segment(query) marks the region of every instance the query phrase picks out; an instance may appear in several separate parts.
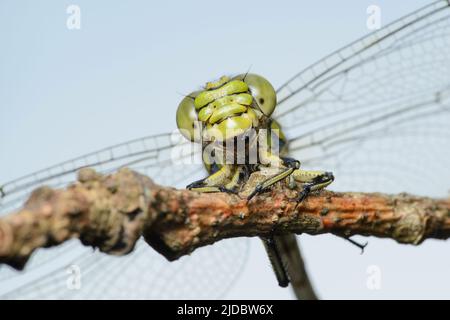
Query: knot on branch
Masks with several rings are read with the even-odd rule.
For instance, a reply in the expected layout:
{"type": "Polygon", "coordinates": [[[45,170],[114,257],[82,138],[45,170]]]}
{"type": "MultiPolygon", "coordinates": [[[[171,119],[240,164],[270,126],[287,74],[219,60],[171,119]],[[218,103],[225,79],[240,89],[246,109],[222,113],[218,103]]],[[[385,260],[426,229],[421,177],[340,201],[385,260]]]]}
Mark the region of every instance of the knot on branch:
{"type": "Polygon", "coordinates": [[[399,242],[402,243],[418,244],[423,241],[425,233],[427,216],[421,215],[415,208],[404,206],[400,206],[395,210],[401,212],[400,218],[397,223],[393,232],[393,238],[399,242]]]}
{"type": "Polygon", "coordinates": [[[21,210],[0,220],[0,261],[10,265],[17,269],[22,269],[34,250],[41,247],[49,247],[60,244],[72,238],[79,238],[83,244],[95,247],[106,253],[118,255],[122,255],[130,252],[141,235],[144,223],[150,224],[156,219],[148,214],[149,205],[152,200],[150,190],[155,186],[151,180],[128,169],[119,170],[116,174],[104,176],[97,173],[91,169],[81,169],[78,175],[78,181],[65,189],[54,190],[47,187],[40,187],[33,191],[21,210]]]}
{"type": "Polygon", "coordinates": [[[121,255],[129,253],[134,248],[136,241],[140,238],[145,223],[150,224],[156,217],[150,217],[148,209],[152,199],[152,195],[151,190],[155,188],[155,184],[147,177],[138,174],[126,168],[119,170],[117,174],[104,176],[99,174],[91,169],[87,168],[80,171],[78,177],[79,185],[75,185],[74,188],[82,188],[87,191],[90,207],[88,217],[89,223],[84,225],[84,229],[80,236],[81,243],[97,247],[100,251],[116,255],[121,255]]]}

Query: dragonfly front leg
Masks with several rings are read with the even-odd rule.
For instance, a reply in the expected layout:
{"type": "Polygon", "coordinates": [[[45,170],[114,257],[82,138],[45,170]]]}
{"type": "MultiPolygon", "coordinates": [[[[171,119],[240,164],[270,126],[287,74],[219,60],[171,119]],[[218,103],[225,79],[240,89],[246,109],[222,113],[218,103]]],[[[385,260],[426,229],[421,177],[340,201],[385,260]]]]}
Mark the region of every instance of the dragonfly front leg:
{"type": "Polygon", "coordinates": [[[217,171],[205,178],[194,182],[185,187],[190,190],[200,192],[207,193],[220,192],[224,192],[236,194],[237,193],[235,190],[238,185],[240,177],[241,169],[236,167],[235,165],[224,165],[217,171]]]}
{"type": "Polygon", "coordinates": [[[291,177],[297,182],[303,183],[303,190],[299,193],[298,202],[302,202],[311,192],[323,189],[334,181],[334,177],[331,172],[319,171],[309,171],[298,169],[293,172],[291,177]]]}
{"type": "Polygon", "coordinates": [[[288,177],[293,173],[295,169],[293,168],[287,168],[274,176],[268,179],[257,185],[247,198],[247,200],[250,200],[256,195],[266,191],[272,186],[276,183],[288,177]]]}
{"type": "Polygon", "coordinates": [[[289,158],[283,159],[270,155],[273,159],[272,159],[272,163],[274,163],[273,158],[278,160],[274,162],[276,163],[281,162],[282,171],[270,178],[257,185],[250,195],[246,198],[248,200],[252,199],[256,195],[268,190],[272,186],[276,183],[282,180],[287,178],[300,167],[300,162],[297,160],[289,158]]]}

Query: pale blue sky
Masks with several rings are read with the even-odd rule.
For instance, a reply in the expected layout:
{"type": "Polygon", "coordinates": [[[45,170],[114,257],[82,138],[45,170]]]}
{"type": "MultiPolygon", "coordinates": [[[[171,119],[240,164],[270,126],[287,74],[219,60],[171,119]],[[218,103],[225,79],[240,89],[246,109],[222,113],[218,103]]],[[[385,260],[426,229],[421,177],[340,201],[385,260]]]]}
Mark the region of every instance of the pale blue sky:
{"type": "MultiPolygon", "coordinates": [[[[0,3],[0,71],[0,146],[2,166],[9,169],[0,173],[2,181],[64,159],[114,143],[149,134],[169,131],[175,128],[174,114],[182,93],[187,93],[209,80],[226,73],[244,72],[250,68],[270,79],[276,87],[302,68],[359,36],[366,34],[366,8],[372,1],[318,2],[281,1],[227,1],[215,6],[211,1],[174,2],[170,1],[2,1],[0,3]],[[81,30],[71,31],[66,28],[66,7],[74,2],[81,7],[81,30]]],[[[398,1],[394,4],[381,0],[382,21],[389,21],[423,5],[427,1],[398,1]]]]}
{"type": "MultiPolygon", "coordinates": [[[[366,26],[366,8],[372,4],[380,5],[382,12],[382,25],[428,3],[424,0],[382,1],[151,1],[60,1],[56,0],[34,1],[0,0],[0,175],[0,183],[15,177],[96,149],[137,137],[169,131],[175,128],[175,111],[182,95],[223,74],[246,72],[249,68],[265,76],[277,87],[297,72],[328,53],[369,32],[366,26]],[[71,3],[81,7],[81,30],[67,30],[66,25],[66,9],[71,3]]],[[[448,290],[450,259],[442,259],[442,253],[448,251],[445,243],[435,242],[425,243],[420,249],[384,241],[371,240],[371,250],[362,256],[344,241],[331,237],[306,237],[304,243],[308,264],[319,293],[326,298],[375,298],[420,297],[450,297],[448,290]],[[382,263],[384,272],[383,290],[371,291],[366,288],[366,266],[382,263]],[[436,268],[433,273],[420,269],[425,259],[436,259],[436,268]]],[[[240,279],[226,297],[233,298],[290,298],[290,292],[277,287],[259,242],[253,243],[249,262],[240,279]]]]}

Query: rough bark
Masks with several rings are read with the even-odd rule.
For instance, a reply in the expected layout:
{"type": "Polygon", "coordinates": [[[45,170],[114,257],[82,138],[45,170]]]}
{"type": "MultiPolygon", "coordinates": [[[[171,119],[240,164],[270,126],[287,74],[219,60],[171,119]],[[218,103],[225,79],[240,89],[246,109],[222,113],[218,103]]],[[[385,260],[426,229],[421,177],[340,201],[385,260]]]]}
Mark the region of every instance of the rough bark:
{"type": "Polygon", "coordinates": [[[326,191],[311,195],[299,205],[295,202],[296,191],[280,185],[267,192],[257,196],[249,202],[245,200],[245,189],[240,196],[223,193],[205,194],[159,186],[146,177],[127,169],[123,169],[112,175],[103,176],[90,169],[82,169],[79,174],[78,182],[64,189],[39,188],[34,191],[22,209],[0,219],[0,261],[21,270],[34,250],[57,245],[71,238],[79,238],[83,244],[97,247],[105,253],[123,255],[132,251],[138,238],[143,236],[148,244],[168,259],[173,260],[190,253],[197,248],[228,238],[262,236],[272,234],[303,233],[314,234],[331,233],[341,236],[361,235],[391,238],[400,243],[419,244],[427,238],[447,239],[450,235],[450,200],[414,196],[407,194],[389,195],[377,193],[341,193],[326,191]]]}

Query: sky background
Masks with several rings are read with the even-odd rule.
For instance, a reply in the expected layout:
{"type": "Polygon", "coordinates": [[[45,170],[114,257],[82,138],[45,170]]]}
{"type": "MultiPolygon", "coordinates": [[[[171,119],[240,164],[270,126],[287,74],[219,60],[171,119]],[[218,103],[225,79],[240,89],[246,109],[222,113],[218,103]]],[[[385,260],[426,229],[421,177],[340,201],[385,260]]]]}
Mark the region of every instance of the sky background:
{"type": "MultiPolygon", "coordinates": [[[[62,1],[58,0],[34,1],[0,0],[0,183],[24,174],[96,149],[138,137],[175,130],[175,111],[183,95],[222,75],[245,72],[249,69],[266,77],[277,87],[303,68],[351,41],[370,32],[366,27],[367,7],[372,4],[380,6],[383,25],[430,2],[428,1],[303,1],[62,1]],[[81,8],[81,30],[68,30],[66,26],[66,8],[73,3],[81,8]]],[[[344,240],[326,236],[302,236],[307,266],[319,295],[324,298],[450,298],[448,244],[444,242],[428,241],[418,247],[399,245],[390,240],[372,239],[364,255],[344,240]],[[380,270],[381,288],[372,291],[367,285],[372,264],[380,270]]],[[[235,284],[224,298],[292,298],[290,291],[278,288],[259,240],[253,239],[247,265],[235,284]]]]}

